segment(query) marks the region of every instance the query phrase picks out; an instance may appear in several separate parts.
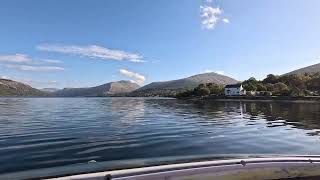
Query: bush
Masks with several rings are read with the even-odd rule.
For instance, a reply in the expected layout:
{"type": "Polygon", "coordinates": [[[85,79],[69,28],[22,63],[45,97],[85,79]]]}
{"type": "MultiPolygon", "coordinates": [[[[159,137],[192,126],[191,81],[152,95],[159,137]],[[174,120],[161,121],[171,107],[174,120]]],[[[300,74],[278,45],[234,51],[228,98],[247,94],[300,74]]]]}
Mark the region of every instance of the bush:
{"type": "Polygon", "coordinates": [[[199,96],[206,96],[210,94],[210,92],[209,88],[205,87],[200,88],[196,89],[196,94],[199,96]]]}

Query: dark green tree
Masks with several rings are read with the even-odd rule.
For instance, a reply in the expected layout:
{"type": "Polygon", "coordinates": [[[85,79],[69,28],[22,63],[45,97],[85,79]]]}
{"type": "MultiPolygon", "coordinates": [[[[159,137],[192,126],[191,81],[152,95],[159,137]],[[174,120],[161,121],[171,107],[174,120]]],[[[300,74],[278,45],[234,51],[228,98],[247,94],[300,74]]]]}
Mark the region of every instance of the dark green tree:
{"type": "Polygon", "coordinates": [[[205,87],[200,87],[202,88],[196,88],[195,90],[195,94],[199,96],[206,96],[210,94],[210,92],[209,88],[205,87]]]}
{"type": "Polygon", "coordinates": [[[277,82],[279,83],[274,84],[274,89],[273,93],[276,95],[286,96],[289,95],[290,92],[288,86],[285,84],[281,82],[277,82]]]}
{"type": "Polygon", "coordinates": [[[264,79],[263,82],[264,83],[269,83],[274,84],[278,82],[278,79],[279,77],[272,74],[267,75],[267,78],[264,79]]]}
{"type": "Polygon", "coordinates": [[[267,87],[265,86],[261,83],[260,83],[258,84],[257,85],[257,89],[255,90],[260,91],[267,91],[267,87]]]}

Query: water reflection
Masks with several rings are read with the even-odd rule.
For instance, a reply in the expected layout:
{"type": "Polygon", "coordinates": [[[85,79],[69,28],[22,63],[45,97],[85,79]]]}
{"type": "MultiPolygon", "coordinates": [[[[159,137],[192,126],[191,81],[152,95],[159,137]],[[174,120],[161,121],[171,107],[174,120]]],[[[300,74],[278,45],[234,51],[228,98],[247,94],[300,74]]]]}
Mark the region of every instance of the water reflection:
{"type": "Polygon", "coordinates": [[[123,115],[118,119],[120,120],[125,124],[134,124],[134,121],[139,120],[140,120],[144,117],[145,109],[145,101],[138,98],[121,98],[121,100],[118,99],[120,98],[113,98],[110,100],[111,106],[111,111],[114,112],[121,114],[123,115]]]}
{"type": "Polygon", "coordinates": [[[122,160],[141,158],[158,158],[172,156],[177,156],[225,154],[320,154],[320,122],[320,104],[311,103],[267,102],[257,102],[205,101],[193,102],[171,99],[133,98],[6,98],[0,99],[0,164],[1,162],[0,173],[11,172],[48,167],[53,167],[79,163],[86,163],[93,159],[99,162],[105,161],[122,160]]]}
{"type": "MultiPolygon", "coordinates": [[[[287,102],[259,102],[219,101],[199,101],[195,102],[176,100],[176,102],[158,101],[151,101],[150,104],[156,103],[162,107],[168,109],[173,109],[180,115],[188,115],[192,114],[196,117],[201,117],[209,121],[216,120],[221,118],[226,119],[233,120],[237,118],[248,120],[248,125],[254,125],[255,120],[256,121],[266,120],[265,125],[270,128],[280,126],[287,126],[290,128],[295,128],[308,130],[312,130],[319,132],[320,126],[320,103],[313,103],[305,102],[307,103],[287,102]]],[[[307,133],[310,134],[317,135],[318,133],[307,133]]]]}

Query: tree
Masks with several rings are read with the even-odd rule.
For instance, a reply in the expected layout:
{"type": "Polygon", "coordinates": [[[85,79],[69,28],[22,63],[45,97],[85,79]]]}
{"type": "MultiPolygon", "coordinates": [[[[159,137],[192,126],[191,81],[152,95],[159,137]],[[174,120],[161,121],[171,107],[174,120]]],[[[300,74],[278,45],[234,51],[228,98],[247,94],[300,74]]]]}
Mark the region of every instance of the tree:
{"type": "Polygon", "coordinates": [[[202,88],[206,87],[206,84],[199,84],[197,88],[202,88]]]}
{"type": "Polygon", "coordinates": [[[299,89],[306,89],[305,79],[303,75],[290,75],[288,79],[288,82],[286,84],[291,87],[295,87],[299,89]]]}
{"type": "Polygon", "coordinates": [[[289,95],[290,92],[288,86],[285,84],[281,82],[277,82],[279,83],[274,84],[274,91],[273,93],[277,95],[285,95],[283,96],[289,95]]]}
{"type": "Polygon", "coordinates": [[[176,97],[189,97],[194,95],[194,91],[192,90],[187,90],[176,94],[176,97]]]}
{"type": "Polygon", "coordinates": [[[290,96],[304,96],[305,94],[306,93],[302,90],[296,87],[292,87],[290,94],[290,96]]]}
{"type": "Polygon", "coordinates": [[[201,96],[205,96],[210,94],[210,92],[209,88],[205,87],[200,87],[202,88],[196,88],[195,91],[196,95],[201,96]]]}
{"type": "Polygon", "coordinates": [[[277,83],[279,78],[277,78],[279,77],[272,74],[267,75],[267,78],[264,79],[263,82],[264,83],[269,83],[273,84],[277,83]]]}
{"type": "Polygon", "coordinates": [[[213,83],[209,83],[205,85],[209,88],[210,91],[210,94],[214,95],[218,95],[223,94],[224,90],[224,87],[213,83]]]}
{"type": "Polygon", "coordinates": [[[274,92],[274,84],[268,83],[266,84],[265,85],[265,86],[267,90],[267,91],[274,92]]]}
{"type": "Polygon", "coordinates": [[[313,78],[308,81],[307,80],[306,86],[307,84],[307,89],[314,91],[320,91],[320,77],[316,77],[318,78],[313,78]]]}
{"type": "Polygon", "coordinates": [[[256,91],[257,89],[257,88],[254,84],[250,83],[245,83],[244,85],[243,83],[243,88],[248,91],[256,91]]]}
{"type": "Polygon", "coordinates": [[[258,84],[257,85],[257,91],[267,91],[267,87],[265,86],[261,83],[260,83],[258,84]]]}
{"type": "Polygon", "coordinates": [[[248,91],[255,91],[257,90],[257,86],[259,82],[253,77],[252,77],[247,80],[243,81],[242,86],[243,84],[244,89],[246,89],[248,91]]]}

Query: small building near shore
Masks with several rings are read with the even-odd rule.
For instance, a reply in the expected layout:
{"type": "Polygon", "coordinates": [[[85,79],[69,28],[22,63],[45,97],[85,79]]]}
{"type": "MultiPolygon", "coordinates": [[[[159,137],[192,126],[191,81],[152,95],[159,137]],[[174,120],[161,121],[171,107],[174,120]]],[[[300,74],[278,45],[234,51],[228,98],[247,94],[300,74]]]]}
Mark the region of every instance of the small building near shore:
{"type": "Polygon", "coordinates": [[[229,85],[226,85],[225,88],[225,95],[228,96],[237,96],[246,95],[246,91],[243,87],[242,84],[233,84],[229,85]]]}

